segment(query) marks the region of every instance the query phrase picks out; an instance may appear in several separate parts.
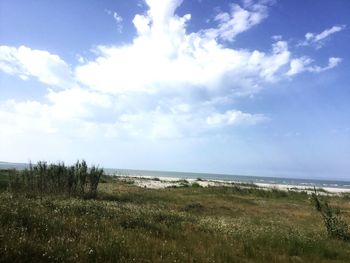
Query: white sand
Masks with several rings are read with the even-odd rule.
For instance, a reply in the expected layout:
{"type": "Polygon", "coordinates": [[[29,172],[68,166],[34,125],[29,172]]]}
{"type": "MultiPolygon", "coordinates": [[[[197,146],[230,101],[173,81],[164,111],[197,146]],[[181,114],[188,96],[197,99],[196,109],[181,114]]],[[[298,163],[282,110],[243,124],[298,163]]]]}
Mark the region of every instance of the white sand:
{"type": "MultiPolygon", "coordinates": [[[[240,186],[246,188],[250,186],[238,181],[209,180],[185,179],[181,178],[169,177],[157,177],[134,175],[128,175],[126,176],[116,176],[120,179],[133,182],[137,186],[145,188],[157,189],[161,189],[169,187],[178,187],[182,185],[186,180],[189,185],[196,183],[203,187],[214,186],[229,186],[227,187],[243,184],[240,186]]],[[[289,185],[283,184],[256,183],[255,183],[253,184],[260,189],[270,190],[275,189],[282,190],[305,191],[309,193],[313,192],[312,186],[289,185]]],[[[350,188],[324,187],[321,188],[331,194],[337,194],[350,192],[350,188]]],[[[324,192],[319,192],[320,194],[324,194],[324,192]]],[[[316,187],[318,189],[320,188],[316,187]]]]}
{"type": "MultiPolygon", "coordinates": [[[[265,188],[283,190],[288,190],[305,191],[309,193],[313,192],[313,186],[306,186],[294,185],[274,184],[261,183],[257,183],[255,184],[261,188],[265,188]]],[[[339,193],[343,193],[350,192],[350,188],[346,188],[326,187],[316,187],[316,189],[322,189],[330,193],[335,193],[333,194],[339,193]]]]}

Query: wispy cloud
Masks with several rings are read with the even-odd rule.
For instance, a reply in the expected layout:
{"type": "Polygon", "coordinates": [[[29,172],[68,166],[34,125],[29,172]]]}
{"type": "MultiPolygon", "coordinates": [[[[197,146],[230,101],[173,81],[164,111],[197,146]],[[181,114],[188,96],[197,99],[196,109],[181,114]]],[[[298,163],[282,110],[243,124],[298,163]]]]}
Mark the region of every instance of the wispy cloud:
{"type": "Polygon", "coordinates": [[[320,33],[311,33],[309,32],[305,34],[305,40],[304,40],[298,44],[301,46],[313,46],[318,49],[324,46],[326,41],[330,38],[330,36],[345,29],[346,27],[346,25],[337,25],[326,29],[320,33]]]}
{"type": "Polygon", "coordinates": [[[264,19],[268,17],[268,7],[266,2],[260,1],[254,4],[253,1],[244,1],[244,7],[237,4],[231,4],[231,8],[230,12],[221,12],[216,15],[214,20],[218,23],[218,27],[214,28],[207,29],[203,31],[208,37],[221,39],[227,41],[233,41],[235,37],[239,34],[248,30],[252,27],[261,23],[264,19]]]}
{"type": "Polygon", "coordinates": [[[117,12],[109,10],[110,9],[105,9],[105,11],[108,15],[112,16],[116,23],[118,32],[121,33],[123,29],[123,23],[122,25],[123,19],[117,12]]]}
{"type": "Polygon", "coordinates": [[[323,67],[312,65],[313,60],[307,57],[300,57],[302,58],[297,58],[292,60],[290,63],[290,68],[288,72],[286,73],[288,76],[292,76],[306,71],[308,72],[319,73],[333,68],[337,66],[342,60],[341,58],[333,57],[329,58],[328,63],[328,65],[323,67]]]}
{"type": "Polygon", "coordinates": [[[266,121],[270,119],[262,114],[254,114],[244,113],[240,111],[236,110],[230,110],[223,113],[215,113],[207,117],[207,123],[212,126],[219,126],[234,125],[238,123],[244,123],[255,124],[266,121]]]}

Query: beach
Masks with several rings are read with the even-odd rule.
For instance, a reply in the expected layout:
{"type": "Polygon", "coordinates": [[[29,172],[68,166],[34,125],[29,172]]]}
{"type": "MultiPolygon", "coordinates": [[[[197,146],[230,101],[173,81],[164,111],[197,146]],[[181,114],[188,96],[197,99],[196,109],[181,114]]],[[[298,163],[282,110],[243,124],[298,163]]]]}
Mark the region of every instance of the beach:
{"type": "MultiPolygon", "coordinates": [[[[244,188],[258,188],[264,190],[270,190],[277,189],[275,190],[293,191],[300,192],[304,191],[310,194],[314,192],[314,186],[310,185],[285,184],[271,183],[248,183],[240,181],[230,180],[219,180],[203,179],[199,178],[195,179],[191,178],[167,177],[156,177],[141,175],[134,175],[131,174],[127,175],[114,175],[118,179],[133,184],[139,187],[153,189],[161,189],[175,187],[183,187],[195,185],[201,187],[236,187],[238,186],[244,188]]],[[[350,188],[338,187],[335,186],[331,187],[323,187],[315,186],[316,190],[321,194],[337,195],[343,193],[350,193],[350,188]]]]}

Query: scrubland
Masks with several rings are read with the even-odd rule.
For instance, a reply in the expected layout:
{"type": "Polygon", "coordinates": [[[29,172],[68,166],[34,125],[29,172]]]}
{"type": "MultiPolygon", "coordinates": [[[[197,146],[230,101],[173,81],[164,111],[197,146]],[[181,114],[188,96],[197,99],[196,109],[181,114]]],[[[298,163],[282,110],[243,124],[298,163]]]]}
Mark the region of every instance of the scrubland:
{"type": "MultiPolygon", "coordinates": [[[[14,180],[10,178],[18,171],[0,171],[0,262],[350,262],[350,241],[330,236],[325,227],[324,220],[315,207],[311,196],[304,192],[272,190],[263,190],[253,187],[234,186],[230,187],[201,187],[197,184],[163,189],[149,189],[136,186],[131,181],[100,175],[97,191],[89,191],[89,175],[86,176],[85,193],[64,190],[64,185],[61,191],[45,191],[39,187],[31,191],[21,188],[21,191],[12,188],[21,184],[21,179],[14,180]],[[9,187],[8,182],[14,183],[9,187]]],[[[350,196],[344,194],[337,196],[324,197],[332,207],[337,207],[337,216],[345,222],[350,223],[350,196]]],[[[73,169],[70,174],[77,175],[79,171],[73,169]]],[[[79,190],[79,177],[75,178],[79,190]]]]}

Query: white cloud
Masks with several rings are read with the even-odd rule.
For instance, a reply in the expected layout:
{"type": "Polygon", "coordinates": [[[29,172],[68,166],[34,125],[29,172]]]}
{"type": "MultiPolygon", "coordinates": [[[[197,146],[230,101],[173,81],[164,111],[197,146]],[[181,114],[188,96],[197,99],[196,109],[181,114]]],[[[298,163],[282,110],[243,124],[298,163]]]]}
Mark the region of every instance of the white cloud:
{"type": "Polygon", "coordinates": [[[122,32],[123,27],[122,25],[123,19],[120,15],[119,16],[117,12],[113,12],[113,17],[116,22],[118,31],[121,32],[122,32]]]}
{"type": "Polygon", "coordinates": [[[323,67],[317,66],[313,66],[309,65],[313,62],[313,60],[307,57],[300,57],[302,58],[297,58],[292,60],[290,63],[290,68],[286,75],[291,76],[307,71],[309,72],[318,73],[331,69],[337,66],[342,60],[341,58],[331,57],[328,61],[328,65],[323,67]]]}
{"type": "Polygon", "coordinates": [[[121,33],[123,29],[123,23],[122,25],[123,19],[117,12],[109,10],[110,9],[106,9],[104,10],[108,15],[112,16],[116,23],[118,32],[121,33]]]}
{"type": "Polygon", "coordinates": [[[150,23],[151,21],[149,17],[142,15],[135,15],[134,20],[133,18],[133,23],[135,27],[137,30],[138,34],[142,35],[146,34],[150,32],[150,23]]]}
{"type": "Polygon", "coordinates": [[[123,18],[116,12],[114,12],[113,15],[113,17],[117,23],[121,23],[123,20],[123,18]]]}
{"type": "Polygon", "coordinates": [[[91,138],[103,135],[104,131],[103,121],[100,117],[111,111],[111,99],[109,96],[77,88],[58,91],[49,90],[46,103],[42,103],[35,101],[18,101],[10,99],[0,103],[0,112],[1,134],[8,137],[13,137],[17,135],[40,135],[44,136],[52,134],[60,134],[65,135],[69,138],[91,138]]]}
{"type": "Polygon", "coordinates": [[[262,2],[253,4],[252,1],[245,1],[245,5],[246,9],[237,4],[231,4],[231,12],[221,12],[216,15],[215,19],[218,23],[218,27],[209,29],[203,31],[206,36],[210,38],[216,38],[221,39],[227,41],[233,41],[236,36],[241,33],[248,30],[252,27],[262,22],[268,15],[267,10],[267,6],[261,3],[262,2]]]}
{"type": "Polygon", "coordinates": [[[54,129],[51,127],[49,118],[47,118],[47,106],[43,105],[38,102],[34,101],[28,101],[20,102],[12,100],[8,100],[0,106],[0,114],[1,128],[0,134],[6,138],[10,138],[17,135],[26,134],[41,133],[48,134],[54,132],[54,129]]]}
{"type": "Polygon", "coordinates": [[[93,92],[79,88],[75,88],[57,92],[50,90],[48,94],[47,93],[47,98],[50,104],[49,108],[51,116],[56,119],[70,120],[75,119],[98,119],[94,116],[99,113],[99,111],[106,109],[110,109],[112,105],[112,101],[110,96],[104,94],[93,92]]]}
{"type": "Polygon", "coordinates": [[[275,41],[277,41],[282,40],[282,36],[280,35],[274,35],[270,38],[273,39],[275,41]]]}
{"type": "Polygon", "coordinates": [[[307,57],[300,57],[302,58],[297,58],[292,60],[290,63],[290,68],[288,72],[286,73],[288,76],[292,76],[300,73],[306,70],[306,66],[312,63],[312,59],[311,59],[307,57]]]}
{"type": "Polygon", "coordinates": [[[69,88],[72,84],[70,67],[58,56],[42,50],[34,50],[24,46],[20,46],[19,48],[6,46],[0,46],[0,69],[6,73],[12,75],[17,75],[24,80],[26,80],[31,77],[35,77],[44,84],[60,87],[69,88]]]}
{"type": "Polygon", "coordinates": [[[7,136],[13,136],[17,134],[29,134],[33,133],[45,135],[52,134],[64,134],[69,138],[89,138],[100,137],[111,138],[115,137],[124,138],[146,138],[150,139],[173,138],[179,138],[217,132],[217,128],[239,125],[254,125],[269,119],[262,114],[250,114],[235,110],[221,112],[209,105],[191,105],[168,100],[159,102],[158,107],[145,110],[145,106],[134,108],[132,104],[127,108],[130,98],[118,100],[118,104],[114,104],[111,97],[78,89],[55,92],[50,90],[47,103],[40,103],[36,101],[22,101],[8,100],[0,105],[0,122],[5,129],[1,133],[8,131],[7,136]],[[14,133],[9,132],[13,129],[14,133]]]}
{"type": "MultiPolygon", "coordinates": [[[[186,24],[190,19],[190,15],[179,17],[173,14],[169,15],[171,8],[164,10],[160,8],[152,10],[152,6],[147,15],[136,15],[133,21],[138,33],[132,45],[109,47],[101,46],[97,48],[98,58],[94,61],[76,67],[75,71],[77,80],[95,90],[116,94],[133,91],[141,91],[151,93],[163,92],[165,88],[174,92],[185,89],[205,89],[219,92],[233,90],[237,94],[250,93],[264,81],[272,81],[276,79],[279,72],[288,62],[290,55],[287,43],[283,41],[274,42],[271,54],[257,51],[239,50],[225,48],[215,40],[215,37],[211,38],[202,31],[190,34],[186,33],[186,24]],[[163,10],[167,15],[161,14],[159,10],[163,10]],[[236,84],[231,86],[233,79],[236,84]]],[[[177,6],[176,2],[171,6],[177,6]]]]}
{"type": "Polygon", "coordinates": [[[326,40],[332,35],[345,29],[346,27],[345,25],[342,25],[338,26],[334,26],[325,30],[318,34],[309,32],[305,34],[305,40],[302,42],[298,44],[301,46],[313,46],[318,49],[319,48],[320,48],[324,45],[326,40]]]}
{"type": "Polygon", "coordinates": [[[244,113],[240,111],[236,110],[230,110],[223,113],[215,113],[207,117],[207,123],[212,126],[219,126],[234,125],[238,123],[249,124],[256,124],[267,120],[269,119],[265,116],[261,114],[254,114],[244,113]]]}
{"type": "Polygon", "coordinates": [[[341,58],[334,57],[330,57],[332,58],[329,58],[328,65],[324,67],[316,66],[310,67],[309,66],[308,71],[313,72],[319,73],[333,68],[337,66],[342,60],[341,58]]]}
{"type": "Polygon", "coordinates": [[[132,43],[121,46],[98,46],[95,52],[96,58],[92,60],[79,56],[80,63],[71,71],[68,65],[57,56],[45,51],[35,50],[25,47],[16,48],[4,46],[0,49],[0,67],[4,72],[24,78],[35,77],[41,82],[54,86],[64,87],[67,89],[58,91],[49,90],[44,103],[32,101],[20,102],[11,100],[0,103],[0,122],[8,128],[13,126],[17,131],[37,133],[32,129],[34,124],[44,133],[66,134],[73,137],[85,136],[155,138],[175,138],[219,132],[226,126],[245,125],[254,125],[269,119],[262,114],[243,112],[233,106],[231,102],[243,96],[252,96],[260,91],[266,86],[283,78],[305,72],[320,72],[334,67],[340,62],[340,58],[330,58],[328,66],[322,67],[311,65],[313,59],[304,57],[294,58],[286,41],[276,38],[269,52],[254,50],[228,48],[220,40],[232,41],[239,34],[258,24],[267,17],[267,1],[245,1],[243,6],[233,5],[231,11],[219,13],[216,17],[218,27],[190,33],[185,29],[191,18],[190,13],[181,17],[174,13],[182,0],[145,0],[150,9],[144,14],[136,14],[133,20],[137,33],[132,43]]]}

